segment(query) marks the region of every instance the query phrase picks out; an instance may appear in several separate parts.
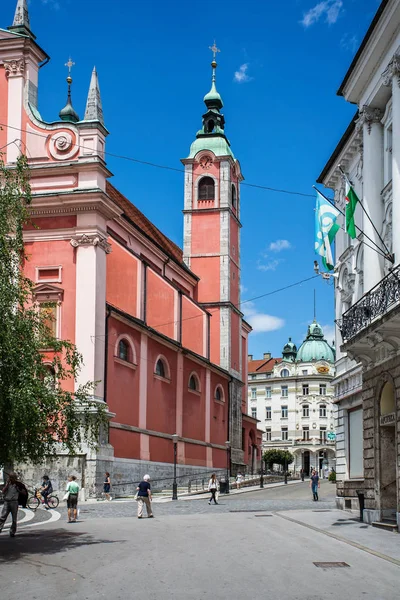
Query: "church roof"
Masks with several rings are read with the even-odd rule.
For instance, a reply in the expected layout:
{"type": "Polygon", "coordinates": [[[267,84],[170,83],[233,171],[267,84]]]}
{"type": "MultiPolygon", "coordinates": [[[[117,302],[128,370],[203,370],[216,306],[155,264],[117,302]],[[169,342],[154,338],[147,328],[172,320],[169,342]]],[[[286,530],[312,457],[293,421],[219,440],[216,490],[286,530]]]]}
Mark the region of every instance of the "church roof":
{"type": "Polygon", "coordinates": [[[183,264],[183,253],[182,249],[160,231],[143,213],[109,182],[107,180],[106,185],[106,192],[113,201],[122,209],[124,214],[130,221],[150,238],[169,255],[184,266],[187,270],[187,266],[183,264]]]}
{"type": "Polygon", "coordinates": [[[282,358],[271,358],[267,360],[264,359],[248,361],[248,373],[268,373],[273,371],[275,364],[282,362],[282,358]]]}

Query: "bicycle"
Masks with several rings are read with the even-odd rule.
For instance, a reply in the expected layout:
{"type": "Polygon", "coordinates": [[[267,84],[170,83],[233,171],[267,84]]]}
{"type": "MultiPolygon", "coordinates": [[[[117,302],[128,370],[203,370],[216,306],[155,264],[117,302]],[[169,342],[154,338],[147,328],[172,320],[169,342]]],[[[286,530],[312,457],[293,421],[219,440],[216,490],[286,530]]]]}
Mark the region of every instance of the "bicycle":
{"type": "MultiPolygon", "coordinates": [[[[35,489],[33,496],[29,497],[27,501],[27,507],[33,511],[35,511],[40,507],[41,501],[42,496],[39,489],[35,489]]],[[[59,498],[53,494],[47,495],[47,501],[46,505],[51,509],[57,508],[59,504],[59,498]]]]}

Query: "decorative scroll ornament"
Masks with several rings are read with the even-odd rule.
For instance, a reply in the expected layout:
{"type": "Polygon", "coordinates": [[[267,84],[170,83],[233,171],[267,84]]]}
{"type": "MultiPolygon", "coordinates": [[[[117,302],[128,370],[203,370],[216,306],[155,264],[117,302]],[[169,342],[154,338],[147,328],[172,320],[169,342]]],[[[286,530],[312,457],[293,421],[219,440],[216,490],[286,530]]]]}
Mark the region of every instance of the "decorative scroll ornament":
{"type": "Polygon", "coordinates": [[[383,84],[386,86],[390,86],[394,77],[397,77],[397,82],[400,87],[400,54],[395,54],[390,62],[388,66],[382,74],[383,84]]]}
{"type": "Polygon", "coordinates": [[[4,65],[5,71],[7,77],[11,77],[20,76],[24,75],[25,69],[25,62],[22,58],[17,60],[14,59],[9,61],[4,61],[4,65]]]}
{"type": "Polygon", "coordinates": [[[89,245],[97,246],[104,250],[107,255],[111,252],[111,245],[107,241],[105,237],[98,235],[93,235],[81,234],[83,235],[71,239],[70,244],[75,248],[82,246],[91,246],[89,245]]]}
{"type": "Polygon", "coordinates": [[[79,149],[75,142],[75,138],[71,132],[65,131],[59,131],[52,135],[49,141],[48,146],[49,151],[51,155],[54,159],[61,160],[65,160],[73,157],[77,153],[79,149]]]}
{"type": "Polygon", "coordinates": [[[383,111],[378,108],[373,108],[365,104],[360,112],[360,115],[356,123],[356,128],[359,130],[365,123],[367,126],[368,134],[372,133],[371,132],[371,128],[373,123],[380,123],[383,117],[383,111]]]}

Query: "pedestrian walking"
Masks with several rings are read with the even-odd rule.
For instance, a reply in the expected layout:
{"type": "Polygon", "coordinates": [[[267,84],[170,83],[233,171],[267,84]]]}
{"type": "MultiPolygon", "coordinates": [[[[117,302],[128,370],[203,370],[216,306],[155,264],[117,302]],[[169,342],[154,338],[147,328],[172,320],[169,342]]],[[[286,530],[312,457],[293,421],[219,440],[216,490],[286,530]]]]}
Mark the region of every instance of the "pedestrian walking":
{"type": "Polygon", "coordinates": [[[14,537],[16,533],[17,527],[18,501],[19,494],[18,481],[18,476],[14,473],[9,473],[6,484],[2,491],[4,503],[0,518],[0,532],[1,532],[9,514],[12,516],[12,522],[9,533],[10,537],[14,537]]]}
{"type": "Polygon", "coordinates": [[[152,500],[151,488],[150,481],[150,477],[147,473],[139,484],[137,488],[137,493],[138,511],[137,515],[139,519],[143,518],[143,512],[144,506],[146,506],[147,514],[148,519],[154,517],[151,504],[152,500]]]}
{"type": "Polygon", "coordinates": [[[301,468],[300,473],[301,481],[304,482],[305,477],[305,473],[303,468],[301,468]]]}
{"type": "Polygon", "coordinates": [[[103,490],[106,500],[110,501],[112,499],[110,495],[111,482],[110,477],[110,473],[106,471],[105,475],[103,487],[103,490]]]}
{"type": "Polygon", "coordinates": [[[68,523],[76,522],[77,518],[78,510],[77,503],[78,505],[78,498],[80,487],[76,481],[76,477],[72,475],[68,477],[68,483],[66,489],[66,494],[68,494],[67,500],[68,516],[68,523]]]}
{"type": "Polygon", "coordinates": [[[318,490],[320,486],[319,476],[315,469],[314,471],[313,469],[310,479],[310,486],[312,490],[313,495],[313,499],[314,501],[318,501],[318,490]]]}
{"type": "Polygon", "coordinates": [[[241,474],[242,473],[238,473],[236,477],[236,486],[238,490],[240,489],[242,482],[243,478],[241,474]]]}
{"type": "Polygon", "coordinates": [[[42,484],[40,490],[40,494],[42,497],[42,504],[44,504],[46,509],[49,509],[47,497],[53,492],[53,487],[48,475],[44,475],[42,479],[42,484]]]}
{"type": "Polygon", "coordinates": [[[211,503],[213,499],[214,503],[214,504],[218,504],[216,497],[216,495],[219,489],[219,483],[218,481],[215,473],[213,473],[209,481],[208,488],[208,492],[209,490],[211,492],[211,496],[209,500],[209,506],[211,503]]]}

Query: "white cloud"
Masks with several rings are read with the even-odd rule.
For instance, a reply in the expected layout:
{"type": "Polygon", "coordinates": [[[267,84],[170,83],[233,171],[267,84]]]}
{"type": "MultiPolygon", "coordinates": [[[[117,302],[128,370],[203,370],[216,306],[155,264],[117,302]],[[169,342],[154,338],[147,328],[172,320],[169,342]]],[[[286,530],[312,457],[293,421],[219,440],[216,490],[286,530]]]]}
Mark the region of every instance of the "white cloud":
{"type": "Polygon", "coordinates": [[[323,17],[324,21],[330,25],[336,23],[342,10],[343,4],[343,0],[323,0],[307,11],[303,16],[301,23],[303,26],[307,28],[316,23],[323,17]]]}
{"type": "Polygon", "coordinates": [[[240,293],[243,294],[247,292],[248,290],[248,288],[247,288],[243,285],[241,283],[240,288],[240,293]]]}
{"type": "Polygon", "coordinates": [[[275,252],[279,252],[286,249],[290,249],[291,247],[291,243],[287,240],[276,240],[275,242],[271,242],[269,248],[269,250],[275,252]]]}
{"type": "Polygon", "coordinates": [[[259,313],[252,302],[248,302],[243,308],[245,317],[245,319],[249,322],[253,329],[253,333],[257,333],[273,331],[280,329],[285,326],[285,321],[279,317],[273,316],[263,313],[259,313]]]}
{"type": "Polygon", "coordinates": [[[56,0],[42,0],[42,4],[47,5],[55,10],[59,10],[60,8],[60,3],[56,0]]]}
{"type": "Polygon", "coordinates": [[[243,63],[239,68],[234,74],[234,81],[238,83],[243,83],[248,82],[252,79],[247,73],[248,67],[248,63],[243,63]]]}
{"type": "Polygon", "coordinates": [[[352,52],[353,53],[355,52],[358,46],[358,39],[355,35],[351,35],[347,33],[341,38],[340,42],[340,46],[343,50],[352,52]]]}
{"type": "Polygon", "coordinates": [[[326,324],[328,325],[321,325],[326,341],[331,345],[333,340],[335,340],[335,326],[331,324],[326,324]]]}
{"type": "Polygon", "coordinates": [[[264,263],[262,263],[258,262],[257,267],[258,270],[263,271],[275,271],[279,265],[279,264],[283,262],[283,260],[281,259],[274,259],[264,263]]]}

